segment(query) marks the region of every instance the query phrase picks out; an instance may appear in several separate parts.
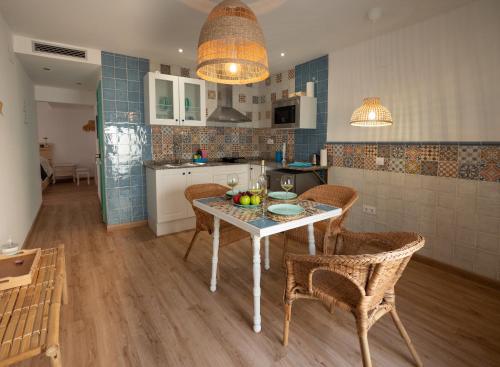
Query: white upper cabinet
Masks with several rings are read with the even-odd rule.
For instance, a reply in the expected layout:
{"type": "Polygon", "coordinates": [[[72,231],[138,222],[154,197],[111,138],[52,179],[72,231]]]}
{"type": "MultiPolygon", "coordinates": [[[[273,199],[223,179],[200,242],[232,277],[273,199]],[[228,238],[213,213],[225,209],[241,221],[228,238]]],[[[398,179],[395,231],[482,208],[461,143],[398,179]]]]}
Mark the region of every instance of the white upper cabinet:
{"type": "Polygon", "coordinates": [[[198,79],[194,79],[162,74],[158,72],[149,72],[144,77],[145,120],[147,124],[154,125],[173,125],[196,126],[206,126],[206,118],[205,81],[198,79]]]}

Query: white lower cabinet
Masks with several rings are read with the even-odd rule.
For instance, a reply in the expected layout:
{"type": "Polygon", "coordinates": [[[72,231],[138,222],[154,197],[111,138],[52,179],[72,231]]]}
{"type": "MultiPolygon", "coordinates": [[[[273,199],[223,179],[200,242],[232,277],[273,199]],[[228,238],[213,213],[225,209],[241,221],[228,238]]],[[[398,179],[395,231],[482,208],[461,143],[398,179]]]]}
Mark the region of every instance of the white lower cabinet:
{"type": "Polygon", "coordinates": [[[201,167],[189,168],[156,170],[148,168],[146,173],[147,183],[148,222],[150,227],[155,233],[158,236],[193,228],[195,224],[194,212],[190,203],[185,199],[184,192],[187,187],[195,184],[216,183],[227,186],[227,175],[231,173],[238,174],[239,181],[238,189],[247,189],[249,180],[248,173],[248,164],[240,165],[201,167]]]}

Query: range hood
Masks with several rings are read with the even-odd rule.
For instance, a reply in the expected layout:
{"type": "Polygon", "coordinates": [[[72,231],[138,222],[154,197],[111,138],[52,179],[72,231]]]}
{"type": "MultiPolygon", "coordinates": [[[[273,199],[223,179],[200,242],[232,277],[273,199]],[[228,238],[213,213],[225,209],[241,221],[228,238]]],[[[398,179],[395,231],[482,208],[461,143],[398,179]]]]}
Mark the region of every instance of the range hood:
{"type": "Polygon", "coordinates": [[[252,122],[247,116],[233,108],[233,89],[232,85],[221,84],[217,84],[217,107],[213,113],[208,117],[207,121],[240,123],[247,122],[252,122]]]}

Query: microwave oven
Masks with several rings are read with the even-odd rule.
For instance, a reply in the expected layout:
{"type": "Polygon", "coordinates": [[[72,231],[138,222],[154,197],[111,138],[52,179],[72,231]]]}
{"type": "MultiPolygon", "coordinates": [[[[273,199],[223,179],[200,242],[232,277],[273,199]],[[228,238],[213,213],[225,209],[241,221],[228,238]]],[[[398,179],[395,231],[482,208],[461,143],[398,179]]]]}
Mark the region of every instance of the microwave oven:
{"type": "Polygon", "coordinates": [[[312,129],[316,128],[317,102],[316,97],[298,96],[277,100],[272,105],[272,128],[303,128],[312,129]]]}

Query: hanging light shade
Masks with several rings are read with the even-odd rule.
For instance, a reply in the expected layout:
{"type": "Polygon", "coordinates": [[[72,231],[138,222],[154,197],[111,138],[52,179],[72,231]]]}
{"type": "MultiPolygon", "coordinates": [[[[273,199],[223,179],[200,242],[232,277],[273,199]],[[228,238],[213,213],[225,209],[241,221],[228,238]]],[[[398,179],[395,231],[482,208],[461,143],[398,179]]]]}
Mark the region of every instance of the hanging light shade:
{"type": "Polygon", "coordinates": [[[201,31],[198,46],[198,58],[197,75],[201,78],[208,81],[225,84],[245,84],[257,82],[267,79],[269,75],[268,58],[263,33],[258,23],[255,15],[249,7],[239,0],[224,0],[211,11],[201,31]]]}
{"type": "Polygon", "coordinates": [[[390,111],[386,107],[382,105],[379,97],[370,97],[364,99],[362,106],[356,109],[353,113],[350,122],[351,126],[366,127],[374,127],[389,126],[393,124],[392,116],[390,111]]]}

